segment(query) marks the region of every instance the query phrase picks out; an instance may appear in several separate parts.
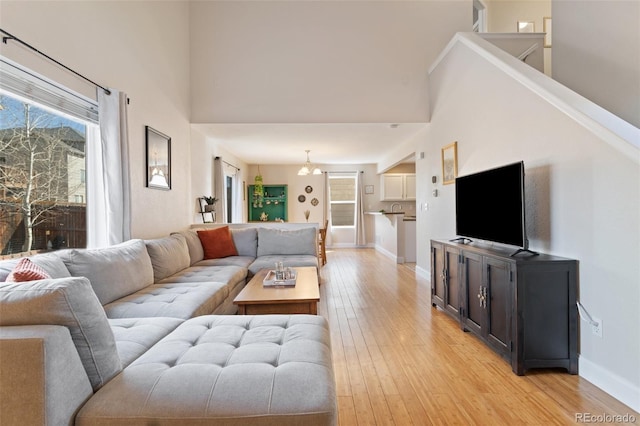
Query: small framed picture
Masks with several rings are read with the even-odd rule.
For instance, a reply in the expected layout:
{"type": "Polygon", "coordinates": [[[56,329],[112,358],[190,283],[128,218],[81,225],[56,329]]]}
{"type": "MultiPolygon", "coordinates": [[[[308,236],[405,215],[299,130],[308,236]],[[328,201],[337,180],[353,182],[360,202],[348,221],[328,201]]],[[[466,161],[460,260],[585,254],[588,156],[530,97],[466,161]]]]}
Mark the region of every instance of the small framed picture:
{"type": "Polygon", "coordinates": [[[522,33],[534,33],[535,31],[535,22],[531,21],[518,21],[517,24],[517,32],[522,33]]]}
{"type": "Polygon", "coordinates": [[[442,169],[442,176],[443,184],[450,184],[454,183],[457,176],[458,171],[457,158],[457,142],[454,142],[446,146],[441,149],[442,169]]]}
{"type": "Polygon", "coordinates": [[[543,32],[545,33],[544,40],[544,47],[547,48],[551,48],[552,46],[552,18],[550,17],[543,17],[543,32]]]}
{"type": "Polygon", "coordinates": [[[171,189],[171,138],[154,129],[149,126],[145,126],[146,140],[146,186],[150,188],[169,190],[171,189]]]}

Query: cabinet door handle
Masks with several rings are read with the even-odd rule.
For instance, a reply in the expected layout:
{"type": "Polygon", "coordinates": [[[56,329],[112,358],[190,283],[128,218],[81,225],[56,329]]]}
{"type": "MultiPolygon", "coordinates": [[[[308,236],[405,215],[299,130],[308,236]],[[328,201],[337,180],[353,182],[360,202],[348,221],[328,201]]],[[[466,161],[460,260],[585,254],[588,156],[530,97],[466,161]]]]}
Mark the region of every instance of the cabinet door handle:
{"type": "Polygon", "coordinates": [[[480,307],[485,308],[486,308],[486,296],[487,298],[486,287],[481,286],[477,295],[478,300],[479,298],[479,303],[480,307]]]}

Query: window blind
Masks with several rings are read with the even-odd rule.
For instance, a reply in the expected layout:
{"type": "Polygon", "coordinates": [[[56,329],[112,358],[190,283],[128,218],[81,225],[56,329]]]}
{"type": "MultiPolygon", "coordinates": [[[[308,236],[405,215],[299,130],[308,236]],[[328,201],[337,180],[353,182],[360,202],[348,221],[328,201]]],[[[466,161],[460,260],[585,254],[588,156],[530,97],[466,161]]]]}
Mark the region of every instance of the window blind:
{"type": "Polygon", "coordinates": [[[98,108],[96,102],[61,86],[38,74],[25,68],[6,58],[0,56],[0,89],[18,97],[37,103],[73,118],[92,123],[98,124],[98,108]]]}

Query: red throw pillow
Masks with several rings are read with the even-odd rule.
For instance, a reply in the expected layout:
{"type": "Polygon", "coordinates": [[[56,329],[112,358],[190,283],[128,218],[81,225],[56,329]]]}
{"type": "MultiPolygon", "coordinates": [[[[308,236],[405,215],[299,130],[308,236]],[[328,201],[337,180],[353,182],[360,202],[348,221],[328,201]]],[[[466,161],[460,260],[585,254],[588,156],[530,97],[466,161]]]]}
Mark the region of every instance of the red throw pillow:
{"type": "Polygon", "coordinates": [[[6,282],[22,282],[39,280],[46,279],[50,279],[51,277],[45,270],[33,262],[28,258],[22,258],[6,279],[6,282]]]}
{"type": "Polygon", "coordinates": [[[208,230],[199,230],[197,233],[203,247],[205,259],[212,259],[238,255],[231,233],[228,226],[208,230]]]}

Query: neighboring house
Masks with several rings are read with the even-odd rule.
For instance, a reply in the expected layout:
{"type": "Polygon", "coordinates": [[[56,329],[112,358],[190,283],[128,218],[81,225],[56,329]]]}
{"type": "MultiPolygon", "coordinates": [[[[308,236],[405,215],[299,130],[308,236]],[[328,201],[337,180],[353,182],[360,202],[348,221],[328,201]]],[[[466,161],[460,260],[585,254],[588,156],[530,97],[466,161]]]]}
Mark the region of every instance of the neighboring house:
{"type": "Polygon", "coordinates": [[[0,160],[0,206],[3,212],[0,229],[0,247],[3,254],[19,251],[24,239],[23,224],[23,216],[21,206],[29,180],[33,186],[31,194],[31,204],[36,212],[47,210],[42,219],[37,221],[34,227],[35,232],[39,226],[47,229],[37,233],[33,249],[47,249],[48,240],[46,236],[54,225],[50,220],[58,216],[57,223],[66,223],[67,219],[59,220],[60,210],[74,204],[81,204],[80,209],[84,211],[86,188],[85,181],[85,137],[70,127],[64,126],[51,128],[33,128],[30,135],[36,148],[33,152],[19,142],[25,138],[25,128],[0,129],[0,142],[4,147],[0,160]],[[33,174],[31,179],[27,169],[30,157],[35,157],[33,174]]]}

